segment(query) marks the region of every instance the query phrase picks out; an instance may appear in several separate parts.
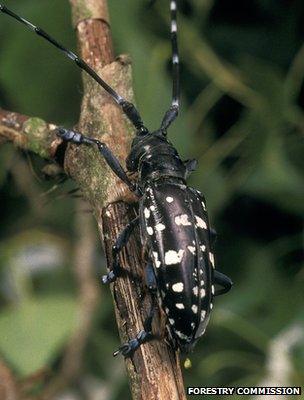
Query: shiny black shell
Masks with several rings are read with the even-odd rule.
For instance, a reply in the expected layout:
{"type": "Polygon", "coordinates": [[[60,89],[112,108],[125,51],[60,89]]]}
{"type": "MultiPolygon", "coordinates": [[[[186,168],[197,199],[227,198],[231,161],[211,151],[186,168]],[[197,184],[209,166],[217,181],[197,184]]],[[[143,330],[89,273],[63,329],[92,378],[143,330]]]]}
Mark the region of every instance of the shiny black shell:
{"type": "Polygon", "coordinates": [[[140,204],[141,236],[152,260],[157,282],[159,298],[163,309],[167,316],[169,324],[169,329],[177,345],[181,350],[188,351],[192,348],[196,341],[204,332],[209,319],[214,291],[213,280],[214,257],[210,245],[210,235],[208,218],[204,199],[201,193],[172,178],[163,180],[152,181],[146,185],[140,204]]]}

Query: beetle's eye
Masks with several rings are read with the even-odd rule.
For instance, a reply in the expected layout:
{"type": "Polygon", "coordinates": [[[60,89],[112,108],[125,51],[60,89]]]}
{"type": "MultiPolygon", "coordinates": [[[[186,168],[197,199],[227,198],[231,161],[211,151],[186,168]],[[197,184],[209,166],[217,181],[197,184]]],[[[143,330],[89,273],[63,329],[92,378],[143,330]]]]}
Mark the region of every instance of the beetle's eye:
{"type": "Polygon", "coordinates": [[[137,135],[139,136],[143,136],[147,134],[148,132],[147,128],[143,127],[142,127],[137,131],[137,135]]]}

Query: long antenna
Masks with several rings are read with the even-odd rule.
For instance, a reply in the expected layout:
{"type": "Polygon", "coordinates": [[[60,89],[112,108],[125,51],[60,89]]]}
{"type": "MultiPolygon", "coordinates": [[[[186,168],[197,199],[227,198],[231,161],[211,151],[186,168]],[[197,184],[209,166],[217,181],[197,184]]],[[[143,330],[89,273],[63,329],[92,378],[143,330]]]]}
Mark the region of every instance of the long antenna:
{"type": "Polygon", "coordinates": [[[171,0],[170,3],[171,34],[172,59],[173,75],[172,99],[171,106],[167,111],[164,116],[160,128],[165,135],[167,129],[170,125],[176,118],[178,114],[180,106],[180,85],[179,62],[179,55],[177,39],[177,0],[171,0]]]}
{"type": "Polygon", "coordinates": [[[47,33],[40,28],[36,26],[22,17],[10,10],[4,5],[0,4],[0,11],[8,15],[24,25],[28,28],[60,50],[70,59],[75,62],[78,67],[83,70],[97,82],[114,100],[122,109],[124,113],[134,126],[138,130],[144,132],[148,130],[144,125],[140,115],[134,104],[129,102],[121,96],[98,75],[85,61],[76,54],[71,51],[58,42],[47,33]]]}

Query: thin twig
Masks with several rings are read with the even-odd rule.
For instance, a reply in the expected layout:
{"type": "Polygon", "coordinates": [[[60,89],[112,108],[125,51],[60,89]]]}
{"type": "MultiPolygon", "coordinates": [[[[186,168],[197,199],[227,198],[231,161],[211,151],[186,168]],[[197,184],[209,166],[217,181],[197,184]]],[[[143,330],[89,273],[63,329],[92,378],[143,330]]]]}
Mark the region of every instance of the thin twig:
{"type": "Polygon", "coordinates": [[[56,125],[46,122],[40,118],[30,117],[13,112],[4,110],[0,108],[0,144],[8,141],[13,143],[17,147],[33,152],[43,158],[48,159],[53,159],[59,146],[62,142],[62,140],[56,136],[56,125]]]}
{"type": "Polygon", "coordinates": [[[3,360],[0,360],[0,399],[7,400],[19,400],[19,395],[20,395],[17,383],[12,372],[4,362],[3,360]]]}

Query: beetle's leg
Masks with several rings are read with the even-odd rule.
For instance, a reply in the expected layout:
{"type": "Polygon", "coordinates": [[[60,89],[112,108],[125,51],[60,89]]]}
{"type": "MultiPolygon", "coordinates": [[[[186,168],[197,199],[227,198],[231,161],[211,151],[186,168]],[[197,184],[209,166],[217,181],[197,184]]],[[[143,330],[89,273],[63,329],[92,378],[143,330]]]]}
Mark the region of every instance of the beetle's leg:
{"type": "Polygon", "coordinates": [[[215,296],[221,295],[227,293],[232,287],[233,283],[231,279],[224,274],[216,270],[214,272],[214,283],[219,285],[223,288],[215,291],[215,296]]]}
{"type": "MultiPolygon", "coordinates": [[[[156,295],[157,287],[156,277],[154,272],[153,265],[152,261],[150,259],[147,264],[145,268],[145,279],[146,285],[148,289],[152,296],[156,295]]],[[[142,298],[144,298],[146,294],[146,292],[144,292],[142,298]]]]}
{"type": "Polygon", "coordinates": [[[118,276],[122,275],[122,273],[126,271],[119,265],[118,256],[123,247],[125,247],[128,242],[131,235],[134,229],[139,222],[139,217],[136,217],[128,224],[126,226],[123,230],[119,235],[115,243],[112,248],[112,252],[113,264],[112,270],[107,274],[102,277],[102,282],[105,284],[115,281],[118,276]]]}
{"type": "Polygon", "coordinates": [[[179,66],[179,59],[177,39],[177,7],[176,0],[170,0],[171,25],[171,33],[172,55],[173,75],[173,79],[172,100],[171,107],[167,111],[164,116],[161,125],[161,131],[165,134],[167,129],[175,119],[178,115],[180,103],[179,96],[180,98],[180,89],[179,66]]]}
{"type": "Polygon", "coordinates": [[[74,143],[79,145],[83,144],[92,145],[96,145],[100,153],[104,158],[107,163],[114,173],[124,182],[128,185],[131,191],[136,191],[136,187],[129,179],[126,174],[126,173],[117,158],[113,154],[106,144],[96,139],[88,137],[76,131],[66,129],[59,126],[57,135],[63,139],[63,140],[74,143]]]}
{"type": "Polygon", "coordinates": [[[157,287],[157,285],[155,273],[153,267],[153,265],[151,261],[148,261],[148,262],[145,269],[145,273],[146,283],[148,288],[152,295],[156,293],[157,287]]]}
{"type": "Polygon", "coordinates": [[[135,338],[127,342],[120,346],[118,350],[113,353],[113,356],[118,356],[116,355],[121,354],[125,357],[130,357],[134,352],[137,349],[143,344],[154,339],[154,336],[152,332],[152,323],[153,319],[157,306],[155,293],[157,289],[155,276],[152,264],[150,260],[147,265],[145,270],[146,280],[148,288],[152,293],[152,302],[150,310],[148,315],[146,319],[143,324],[144,330],[140,331],[135,338]]]}
{"type": "Polygon", "coordinates": [[[119,349],[114,352],[113,355],[115,358],[118,354],[122,354],[125,357],[130,357],[134,352],[136,350],[144,343],[149,342],[152,338],[152,337],[151,333],[144,330],[143,330],[139,332],[135,338],[130,340],[130,341],[125,343],[119,347],[119,349]]]}
{"type": "Polygon", "coordinates": [[[147,318],[144,323],[144,330],[142,330],[137,334],[135,338],[127,342],[120,346],[118,350],[116,350],[113,354],[114,357],[118,355],[118,354],[122,354],[124,357],[128,357],[132,356],[135,350],[136,350],[143,344],[154,339],[154,336],[152,332],[152,322],[156,308],[155,304],[152,304],[151,309],[147,318]]]}
{"type": "Polygon", "coordinates": [[[156,278],[153,266],[153,264],[151,260],[149,260],[146,266],[145,270],[145,274],[146,284],[151,295],[152,299],[152,303],[150,311],[148,316],[144,323],[144,327],[145,331],[150,333],[151,335],[151,340],[152,338],[152,322],[156,308],[157,284],[156,278]]]}

